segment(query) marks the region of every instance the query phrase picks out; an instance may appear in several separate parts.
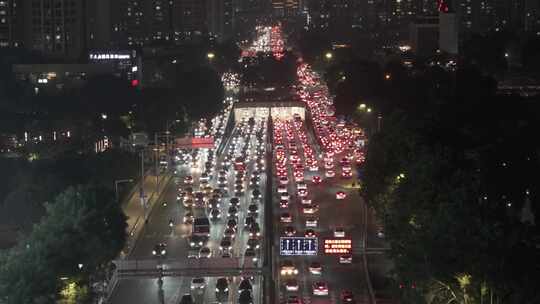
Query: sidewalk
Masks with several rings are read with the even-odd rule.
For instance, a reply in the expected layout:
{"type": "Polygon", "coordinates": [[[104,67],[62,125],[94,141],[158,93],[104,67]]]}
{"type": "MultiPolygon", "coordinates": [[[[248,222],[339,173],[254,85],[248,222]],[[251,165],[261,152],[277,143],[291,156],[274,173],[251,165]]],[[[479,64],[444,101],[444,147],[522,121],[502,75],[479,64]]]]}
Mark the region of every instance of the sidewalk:
{"type": "Polygon", "coordinates": [[[172,177],[170,173],[159,177],[159,182],[156,188],[156,176],[148,174],[143,181],[143,187],[146,204],[146,211],[141,202],[140,193],[140,184],[135,185],[137,188],[133,191],[131,196],[122,207],[128,219],[127,220],[128,227],[127,228],[128,237],[124,248],[120,254],[120,258],[124,259],[130,254],[138,237],[141,230],[145,223],[145,214],[147,217],[150,213],[153,207],[165,189],[172,177]]]}

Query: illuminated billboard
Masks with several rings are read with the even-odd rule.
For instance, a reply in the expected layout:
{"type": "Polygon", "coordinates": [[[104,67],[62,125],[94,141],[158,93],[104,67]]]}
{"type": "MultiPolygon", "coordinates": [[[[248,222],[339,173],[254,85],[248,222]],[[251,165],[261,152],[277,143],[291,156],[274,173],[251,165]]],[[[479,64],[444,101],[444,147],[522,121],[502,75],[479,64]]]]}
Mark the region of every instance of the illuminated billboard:
{"type": "Polygon", "coordinates": [[[215,144],[214,139],[213,137],[185,137],[183,138],[176,138],[175,141],[175,145],[177,149],[187,149],[204,148],[208,148],[210,149],[215,148],[215,144]]]}
{"type": "Polygon", "coordinates": [[[314,237],[280,237],[280,255],[285,256],[292,256],[313,255],[317,255],[318,249],[318,239],[314,237]]]}
{"type": "Polygon", "coordinates": [[[324,242],[324,253],[327,254],[350,254],[352,251],[352,241],[351,239],[341,238],[338,238],[334,239],[325,239],[324,242]]]}

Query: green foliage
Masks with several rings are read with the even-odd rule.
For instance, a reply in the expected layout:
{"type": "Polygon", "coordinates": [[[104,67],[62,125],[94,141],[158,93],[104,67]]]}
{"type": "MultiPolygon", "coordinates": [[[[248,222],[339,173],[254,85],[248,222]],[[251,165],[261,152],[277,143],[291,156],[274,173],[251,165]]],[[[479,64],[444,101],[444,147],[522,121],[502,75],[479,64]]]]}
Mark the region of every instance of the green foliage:
{"type": "Polygon", "coordinates": [[[115,201],[112,193],[100,187],[88,186],[71,187],[56,197],[55,202],[46,206],[47,213],[40,223],[35,226],[31,234],[24,239],[1,260],[0,269],[0,295],[7,298],[7,303],[51,303],[62,285],[60,280],[64,277],[77,281],[85,281],[89,275],[116,256],[123,246],[126,239],[126,217],[120,207],[115,201]],[[34,299],[43,299],[38,302],[34,299]],[[82,269],[77,265],[82,264],[82,269]]]}
{"type": "Polygon", "coordinates": [[[540,296],[530,279],[540,275],[534,256],[539,254],[540,229],[522,221],[523,207],[527,201],[531,201],[531,211],[538,220],[537,202],[540,185],[536,176],[540,169],[539,144],[532,139],[536,130],[540,129],[540,107],[515,97],[497,97],[492,94],[490,81],[472,70],[458,72],[459,80],[467,82],[458,87],[454,97],[429,102],[418,108],[398,102],[385,117],[383,130],[370,139],[366,161],[363,194],[384,224],[386,237],[392,247],[392,254],[399,280],[415,283],[418,288],[414,292],[408,289],[401,292],[404,302],[417,302],[419,294],[423,296],[422,302],[437,303],[488,303],[487,298],[492,297],[501,303],[536,303],[540,296]],[[462,286],[466,277],[467,287],[462,286]]]}
{"type": "Polygon", "coordinates": [[[217,114],[223,107],[224,92],[224,88],[219,75],[216,71],[208,67],[201,66],[187,71],[178,71],[178,76],[176,84],[176,96],[173,100],[176,106],[183,109],[191,121],[195,121],[201,118],[210,118],[217,114]]]}

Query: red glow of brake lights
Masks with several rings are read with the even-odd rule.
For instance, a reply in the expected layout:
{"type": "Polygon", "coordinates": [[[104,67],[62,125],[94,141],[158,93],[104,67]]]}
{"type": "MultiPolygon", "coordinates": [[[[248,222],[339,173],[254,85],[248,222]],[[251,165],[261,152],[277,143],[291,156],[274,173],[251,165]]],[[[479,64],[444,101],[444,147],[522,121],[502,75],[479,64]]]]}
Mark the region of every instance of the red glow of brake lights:
{"type": "Polygon", "coordinates": [[[446,13],[450,12],[449,11],[449,9],[448,5],[445,0],[438,0],[438,8],[439,12],[446,13]]]}
{"type": "Polygon", "coordinates": [[[131,82],[131,86],[133,87],[137,87],[139,84],[139,80],[137,79],[133,79],[131,82]]]}

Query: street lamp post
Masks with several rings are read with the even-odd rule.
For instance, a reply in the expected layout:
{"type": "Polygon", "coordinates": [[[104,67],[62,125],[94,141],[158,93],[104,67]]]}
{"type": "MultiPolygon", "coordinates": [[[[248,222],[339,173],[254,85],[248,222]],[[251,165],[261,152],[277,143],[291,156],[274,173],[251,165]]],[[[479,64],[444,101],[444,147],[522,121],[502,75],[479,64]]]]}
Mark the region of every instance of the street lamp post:
{"type": "Polygon", "coordinates": [[[119,179],[121,180],[116,180],[114,181],[115,187],[115,196],[117,201],[119,200],[118,187],[119,184],[124,183],[129,183],[133,182],[133,179],[119,179]]]}

